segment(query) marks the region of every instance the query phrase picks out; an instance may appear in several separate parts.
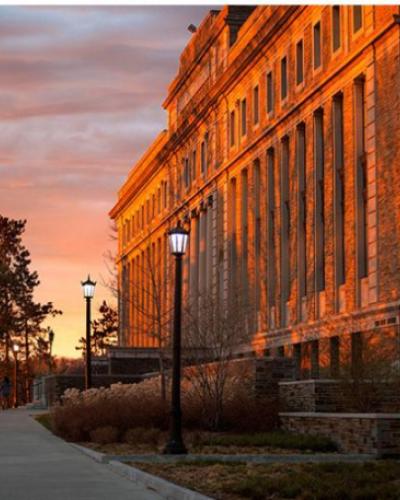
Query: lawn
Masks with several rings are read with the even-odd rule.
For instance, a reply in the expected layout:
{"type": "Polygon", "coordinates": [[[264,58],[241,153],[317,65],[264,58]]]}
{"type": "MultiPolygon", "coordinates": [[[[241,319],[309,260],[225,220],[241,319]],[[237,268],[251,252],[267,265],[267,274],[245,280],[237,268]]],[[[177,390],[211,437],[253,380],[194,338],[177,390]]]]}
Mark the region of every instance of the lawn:
{"type": "MultiPolygon", "coordinates": [[[[300,435],[279,431],[256,433],[229,433],[199,432],[185,432],[184,440],[191,454],[272,454],[333,452],[337,451],[336,445],[328,438],[321,436],[300,435]]],[[[169,434],[153,429],[152,433],[147,429],[138,429],[130,434],[129,442],[107,443],[82,443],[83,445],[107,454],[124,455],[160,453],[165,445],[169,434]]]]}
{"type": "Polygon", "coordinates": [[[400,498],[400,463],[393,461],[378,461],[359,464],[340,463],[308,464],[272,464],[272,465],[205,463],[181,462],[177,464],[131,464],[136,467],[219,500],[258,499],[340,500],[388,500],[400,498]]]}
{"type": "Polygon", "coordinates": [[[52,431],[51,422],[51,418],[49,413],[43,413],[45,414],[41,414],[34,417],[37,422],[38,422],[46,428],[47,430],[52,431]]]}

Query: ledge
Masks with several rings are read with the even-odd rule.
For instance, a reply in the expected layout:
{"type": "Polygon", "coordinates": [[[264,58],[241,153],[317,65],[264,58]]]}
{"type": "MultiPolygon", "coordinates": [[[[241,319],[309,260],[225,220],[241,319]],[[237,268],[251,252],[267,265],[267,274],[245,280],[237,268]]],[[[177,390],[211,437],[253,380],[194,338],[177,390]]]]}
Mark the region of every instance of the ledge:
{"type": "Polygon", "coordinates": [[[340,382],[336,379],[306,379],[302,380],[282,381],[278,382],[279,385],[297,385],[302,384],[321,383],[325,383],[327,384],[336,383],[340,382]]]}
{"type": "Polygon", "coordinates": [[[400,413],[342,413],[338,412],[334,413],[316,412],[280,412],[278,417],[287,417],[322,418],[346,418],[350,419],[354,418],[363,419],[396,419],[400,420],[400,413]]]}

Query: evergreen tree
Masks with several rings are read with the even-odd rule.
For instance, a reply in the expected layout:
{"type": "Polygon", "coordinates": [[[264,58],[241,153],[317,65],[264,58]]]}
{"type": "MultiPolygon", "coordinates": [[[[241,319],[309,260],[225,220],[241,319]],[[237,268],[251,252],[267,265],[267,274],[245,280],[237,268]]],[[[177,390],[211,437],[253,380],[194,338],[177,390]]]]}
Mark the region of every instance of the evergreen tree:
{"type": "MultiPolygon", "coordinates": [[[[107,348],[117,344],[118,336],[118,312],[104,300],[99,309],[101,316],[92,322],[91,348],[94,355],[104,355],[107,348]]],[[[82,336],[79,340],[79,344],[76,348],[76,350],[82,350],[83,355],[85,353],[86,345],[86,339],[82,336]]]]}
{"type": "Polygon", "coordinates": [[[47,317],[61,314],[61,311],[55,309],[51,301],[44,304],[35,302],[34,297],[35,290],[40,284],[38,273],[30,270],[31,261],[30,254],[22,242],[22,236],[25,230],[26,220],[14,220],[0,215],[0,339],[3,349],[6,371],[9,370],[11,342],[17,341],[24,346],[25,358],[26,394],[28,394],[31,375],[29,367],[29,358],[32,350],[36,349],[38,345],[36,339],[45,333],[42,324],[47,317]]]}

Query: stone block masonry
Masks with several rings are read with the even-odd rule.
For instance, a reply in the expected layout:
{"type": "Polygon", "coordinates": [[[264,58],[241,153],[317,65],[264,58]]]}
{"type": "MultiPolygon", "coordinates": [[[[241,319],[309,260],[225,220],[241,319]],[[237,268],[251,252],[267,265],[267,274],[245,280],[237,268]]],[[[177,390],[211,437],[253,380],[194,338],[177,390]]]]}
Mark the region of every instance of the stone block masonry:
{"type": "Polygon", "coordinates": [[[280,416],[281,427],[285,430],[296,433],[329,436],[336,442],[341,452],[374,454],[380,457],[400,456],[400,414],[380,414],[334,413],[282,412],[280,416]]]}

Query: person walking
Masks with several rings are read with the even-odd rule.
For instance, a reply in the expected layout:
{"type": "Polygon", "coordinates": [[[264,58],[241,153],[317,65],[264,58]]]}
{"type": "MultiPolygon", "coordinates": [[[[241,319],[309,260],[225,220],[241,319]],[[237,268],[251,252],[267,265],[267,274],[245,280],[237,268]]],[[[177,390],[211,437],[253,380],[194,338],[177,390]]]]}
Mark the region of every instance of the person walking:
{"type": "Polygon", "coordinates": [[[5,376],[1,384],[1,401],[2,409],[8,409],[11,407],[10,402],[11,388],[11,384],[10,379],[6,376],[5,376]]]}

